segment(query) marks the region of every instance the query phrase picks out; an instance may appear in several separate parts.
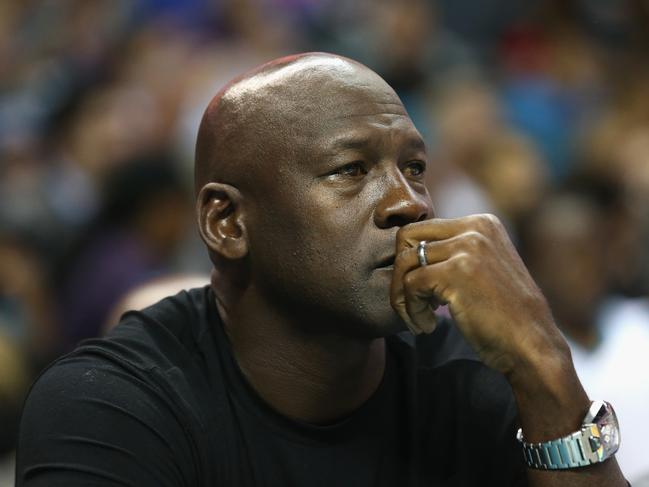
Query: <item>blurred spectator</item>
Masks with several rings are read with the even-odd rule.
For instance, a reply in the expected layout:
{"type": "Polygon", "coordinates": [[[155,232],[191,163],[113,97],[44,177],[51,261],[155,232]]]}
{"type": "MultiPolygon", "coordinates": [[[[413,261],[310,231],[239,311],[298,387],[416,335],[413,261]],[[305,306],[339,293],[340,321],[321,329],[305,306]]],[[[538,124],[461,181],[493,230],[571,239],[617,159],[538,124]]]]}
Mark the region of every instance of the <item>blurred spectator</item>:
{"type": "Polygon", "coordinates": [[[599,330],[596,325],[600,305],[608,295],[605,250],[606,236],[604,232],[603,216],[593,201],[581,194],[567,192],[556,194],[545,200],[536,213],[526,221],[523,250],[527,265],[548,299],[558,324],[570,339],[587,349],[594,348],[600,341],[599,330]]]}
{"type": "Polygon", "coordinates": [[[9,487],[14,486],[14,455],[13,451],[16,445],[19,421],[24,399],[26,395],[28,386],[32,379],[29,368],[26,363],[26,359],[20,348],[0,331],[0,486],[9,487]]]}
{"type": "Polygon", "coordinates": [[[53,359],[59,350],[60,332],[55,316],[54,305],[48,284],[47,271],[42,261],[28,243],[19,239],[0,235],[0,334],[7,345],[13,344],[17,353],[22,355],[21,359],[28,367],[37,369],[53,359]]]}
{"type": "Polygon", "coordinates": [[[461,169],[454,165],[442,160],[436,160],[426,175],[427,186],[433,201],[436,216],[442,218],[455,218],[472,214],[483,213],[497,213],[486,192],[461,169]]]}
{"type": "Polygon", "coordinates": [[[498,213],[517,228],[523,219],[538,205],[545,193],[547,184],[546,171],[543,160],[530,142],[517,134],[504,132],[493,140],[487,145],[482,161],[477,161],[471,172],[486,190],[498,213]]]}
{"type": "Polygon", "coordinates": [[[20,413],[30,379],[30,372],[24,355],[21,350],[12,339],[8,338],[5,334],[0,332],[0,461],[4,458],[14,449],[17,438],[17,430],[20,413]]]}
{"type": "Polygon", "coordinates": [[[462,168],[468,168],[482,152],[491,139],[498,136],[503,130],[508,130],[500,101],[494,89],[485,81],[479,78],[469,77],[457,77],[449,80],[449,84],[438,90],[432,103],[430,116],[436,127],[436,149],[443,154],[445,159],[462,168]]]}
{"type": "Polygon", "coordinates": [[[429,119],[425,109],[425,99],[428,90],[435,89],[457,73],[475,72],[475,60],[470,50],[465,47],[462,40],[452,35],[439,21],[435,3],[427,0],[408,0],[404,1],[386,0],[364,0],[352,3],[336,0],[323,14],[326,24],[318,49],[330,50],[363,62],[381,74],[397,92],[419,130],[425,135],[430,134],[429,119]]]}
{"type": "Polygon", "coordinates": [[[640,68],[635,76],[620,86],[616,97],[610,100],[602,115],[589,126],[582,140],[582,159],[581,172],[599,180],[610,187],[620,187],[622,201],[617,210],[618,216],[615,237],[612,241],[611,254],[614,261],[610,269],[614,279],[613,284],[619,292],[631,296],[649,296],[649,108],[649,93],[646,89],[649,73],[640,68]]]}
{"type": "Polygon", "coordinates": [[[605,397],[614,404],[621,424],[630,426],[623,428],[623,443],[617,457],[622,469],[631,481],[649,470],[649,459],[644,451],[645,440],[649,432],[643,419],[649,404],[649,382],[638,377],[638,373],[649,368],[649,299],[634,301],[614,296],[609,293],[609,277],[607,265],[608,219],[616,217],[593,196],[582,188],[578,191],[564,191],[554,194],[542,204],[534,216],[528,220],[525,236],[524,259],[548,299],[558,324],[564,332],[570,344],[576,369],[590,397],[605,397]]]}
{"type": "Polygon", "coordinates": [[[438,216],[448,218],[457,217],[474,213],[497,212],[484,186],[471,173],[485,147],[493,137],[497,136],[503,124],[499,104],[494,94],[484,82],[474,78],[462,76],[454,79],[446,86],[440,87],[427,99],[429,106],[429,123],[433,128],[434,135],[430,149],[431,165],[427,173],[427,183],[438,216]]]}
{"type": "Polygon", "coordinates": [[[454,177],[443,177],[433,183],[432,192],[442,211],[442,215],[451,213],[450,206],[468,206],[455,201],[459,193],[475,202],[484,199],[482,211],[491,211],[499,215],[509,227],[515,238],[518,225],[539,202],[545,193],[548,182],[546,164],[531,141],[514,130],[505,120],[498,99],[485,82],[473,79],[461,80],[440,93],[433,116],[437,126],[436,154],[454,168],[450,172],[454,177]],[[469,192],[470,184],[457,177],[458,173],[469,177],[474,186],[471,197],[469,192]]]}
{"type": "Polygon", "coordinates": [[[163,277],[154,279],[130,290],[114,307],[109,314],[107,319],[102,328],[101,335],[108,333],[112,328],[118,324],[121,315],[131,310],[140,310],[153,304],[169,296],[172,296],[182,291],[198,287],[202,287],[210,283],[210,277],[207,275],[195,274],[171,274],[163,277]]]}
{"type": "Polygon", "coordinates": [[[71,248],[69,258],[61,263],[61,278],[59,286],[59,297],[61,321],[66,347],[72,347],[81,339],[97,336],[109,313],[122,296],[133,287],[169,271],[173,257],[190,226],[191,208],[189,195],[179,176],[165,156],[155,155],[115,165],[103,187],[103,209],[79,242],[71,248]]]}
{"type": "Polygon", "coordinates": [[[646,454],[646,437],[649,431],[643,419],[649,404],[649,385],[640,371],[649,370],[649,299],[612,299],[602,305],[600,313],[596,323],[600,331],[599,345],[590,350],[573,343],[572,348],[573,360],[579,376],[586,390],[591,397],[605,397],[614,404],[621,424],[628,426],[622,428],[623,443],[617,456],[620,466],[634,486],[634,480],[649,473],[649,460],[646,454]]]}
{"type": "Polygon", "coordinates": [[[568,2],[546,2],[541,5],[539,14],[531,19],[512,25],[502,39],[501,45],[502,67],[502,95],[508,119],[524,133],[532,138],[547,162],[550,176],[560,181],[568,177],[572,170],[575,140],[579,133],[579,127],[596,113],[602,98],[603,86],[603,68],[595,46],[586,36],[583,28],[576,20],[568,2]]]}

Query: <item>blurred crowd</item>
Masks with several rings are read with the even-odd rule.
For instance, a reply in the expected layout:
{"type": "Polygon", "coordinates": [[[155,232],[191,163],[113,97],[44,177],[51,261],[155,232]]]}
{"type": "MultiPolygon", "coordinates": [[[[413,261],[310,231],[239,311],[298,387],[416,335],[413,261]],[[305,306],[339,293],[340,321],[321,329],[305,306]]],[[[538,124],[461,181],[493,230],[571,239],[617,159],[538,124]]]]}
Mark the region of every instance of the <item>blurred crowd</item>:
{"type": "Polygon", "coordinates": [[[154,279],[209,273],[210,266],[193,224],[192,166],[195,136],[202,111],[213,94],[230,78],[268,59],[305,50],[330,51],[357,59],[380,73],[398,92],[428,144],[431,160],[427,180],[439,217],[453,217],[482,211],[500,215],[525,261],[547,297],[572,348],[578,371],[590,393],[612,401],[621,416],[625,473],[633,480],[649,473],[649,464],[630,457],[643,443],[625,445],[625,427],[633,431],[649,407],[648,382],[649,358],[649,0],[356,0],[6,0],[0,3],[0,458],[13,449],[20,405],[29,383],[47,363],[83,339],[101,334],[128,292],[154,279]]]}

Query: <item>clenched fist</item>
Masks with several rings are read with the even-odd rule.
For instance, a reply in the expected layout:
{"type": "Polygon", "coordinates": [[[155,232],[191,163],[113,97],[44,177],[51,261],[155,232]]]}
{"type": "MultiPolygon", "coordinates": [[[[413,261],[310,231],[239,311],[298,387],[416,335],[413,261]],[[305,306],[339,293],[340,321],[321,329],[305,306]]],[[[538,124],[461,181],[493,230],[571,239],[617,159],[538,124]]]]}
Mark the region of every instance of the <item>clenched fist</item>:
{"type": "Polygon", "coordinates": [[[532,359],[531,355],[565,351],[566,344],[555,325],[546,300],[531,277],[511,242],[501,222],[494,215],[474,215],[456,219],[435,219],[414,223],[401,228],[397,236],[397,247],[391,291],[391,304],[414,334],[432,332],[436,323],[434,311],[439,303],[447,304],[460,330],[484,362],[507,376],[512,373],[520,362],[532,359]],[[421,266],[416,247],[425,240],[424,251],[428,265],[421,266]]]}

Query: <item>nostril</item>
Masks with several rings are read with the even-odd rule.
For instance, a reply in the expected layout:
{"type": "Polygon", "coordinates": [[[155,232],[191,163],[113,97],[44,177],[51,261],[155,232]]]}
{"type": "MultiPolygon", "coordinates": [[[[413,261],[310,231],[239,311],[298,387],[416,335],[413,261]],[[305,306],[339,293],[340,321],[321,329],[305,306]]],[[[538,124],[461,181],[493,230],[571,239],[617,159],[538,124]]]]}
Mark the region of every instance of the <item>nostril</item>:
{"type": "Polygon", "coordinates": [[[402,227],[409,224],[422,221],[428,219],[429,212],[421,208],[417,208],[413,205],[402,205],[401,207],[389,209],[392,211],[385,211],[379,220],[378,225],[383,228],[402,227]]]}
{"type": "Polygon", "coordinates": [[[412,222],[412,220],[404,217],[404,216],[397,214],[393,215],[389,215],[386,222],[387,224],[387,228],[397,227],[401,227],[406,225],[412,222]]]}
{"type": "Polygon", "coordinates": [[[432,210],[430,201],[426,195],[416,194],[412,188],[400,186],[395,190],[386,193],[377,206],[374,215],[376,224],[380,228],[402,227],[409,224],[427,219],[432,210]]]}

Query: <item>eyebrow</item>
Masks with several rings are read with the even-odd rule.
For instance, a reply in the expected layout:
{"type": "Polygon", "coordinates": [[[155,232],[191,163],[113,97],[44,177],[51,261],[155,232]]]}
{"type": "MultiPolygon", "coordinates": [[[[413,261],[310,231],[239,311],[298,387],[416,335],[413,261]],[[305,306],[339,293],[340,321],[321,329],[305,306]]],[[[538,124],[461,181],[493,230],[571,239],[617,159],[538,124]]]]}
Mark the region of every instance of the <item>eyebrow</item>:
{"type": "Polygon", "coordinates": [[[370,145],[370,141],[367,137],[349,136],[343,136],[335,140],[331,146],[332,150],[357,149],[361,149],[365,148],[370,145]]]}

